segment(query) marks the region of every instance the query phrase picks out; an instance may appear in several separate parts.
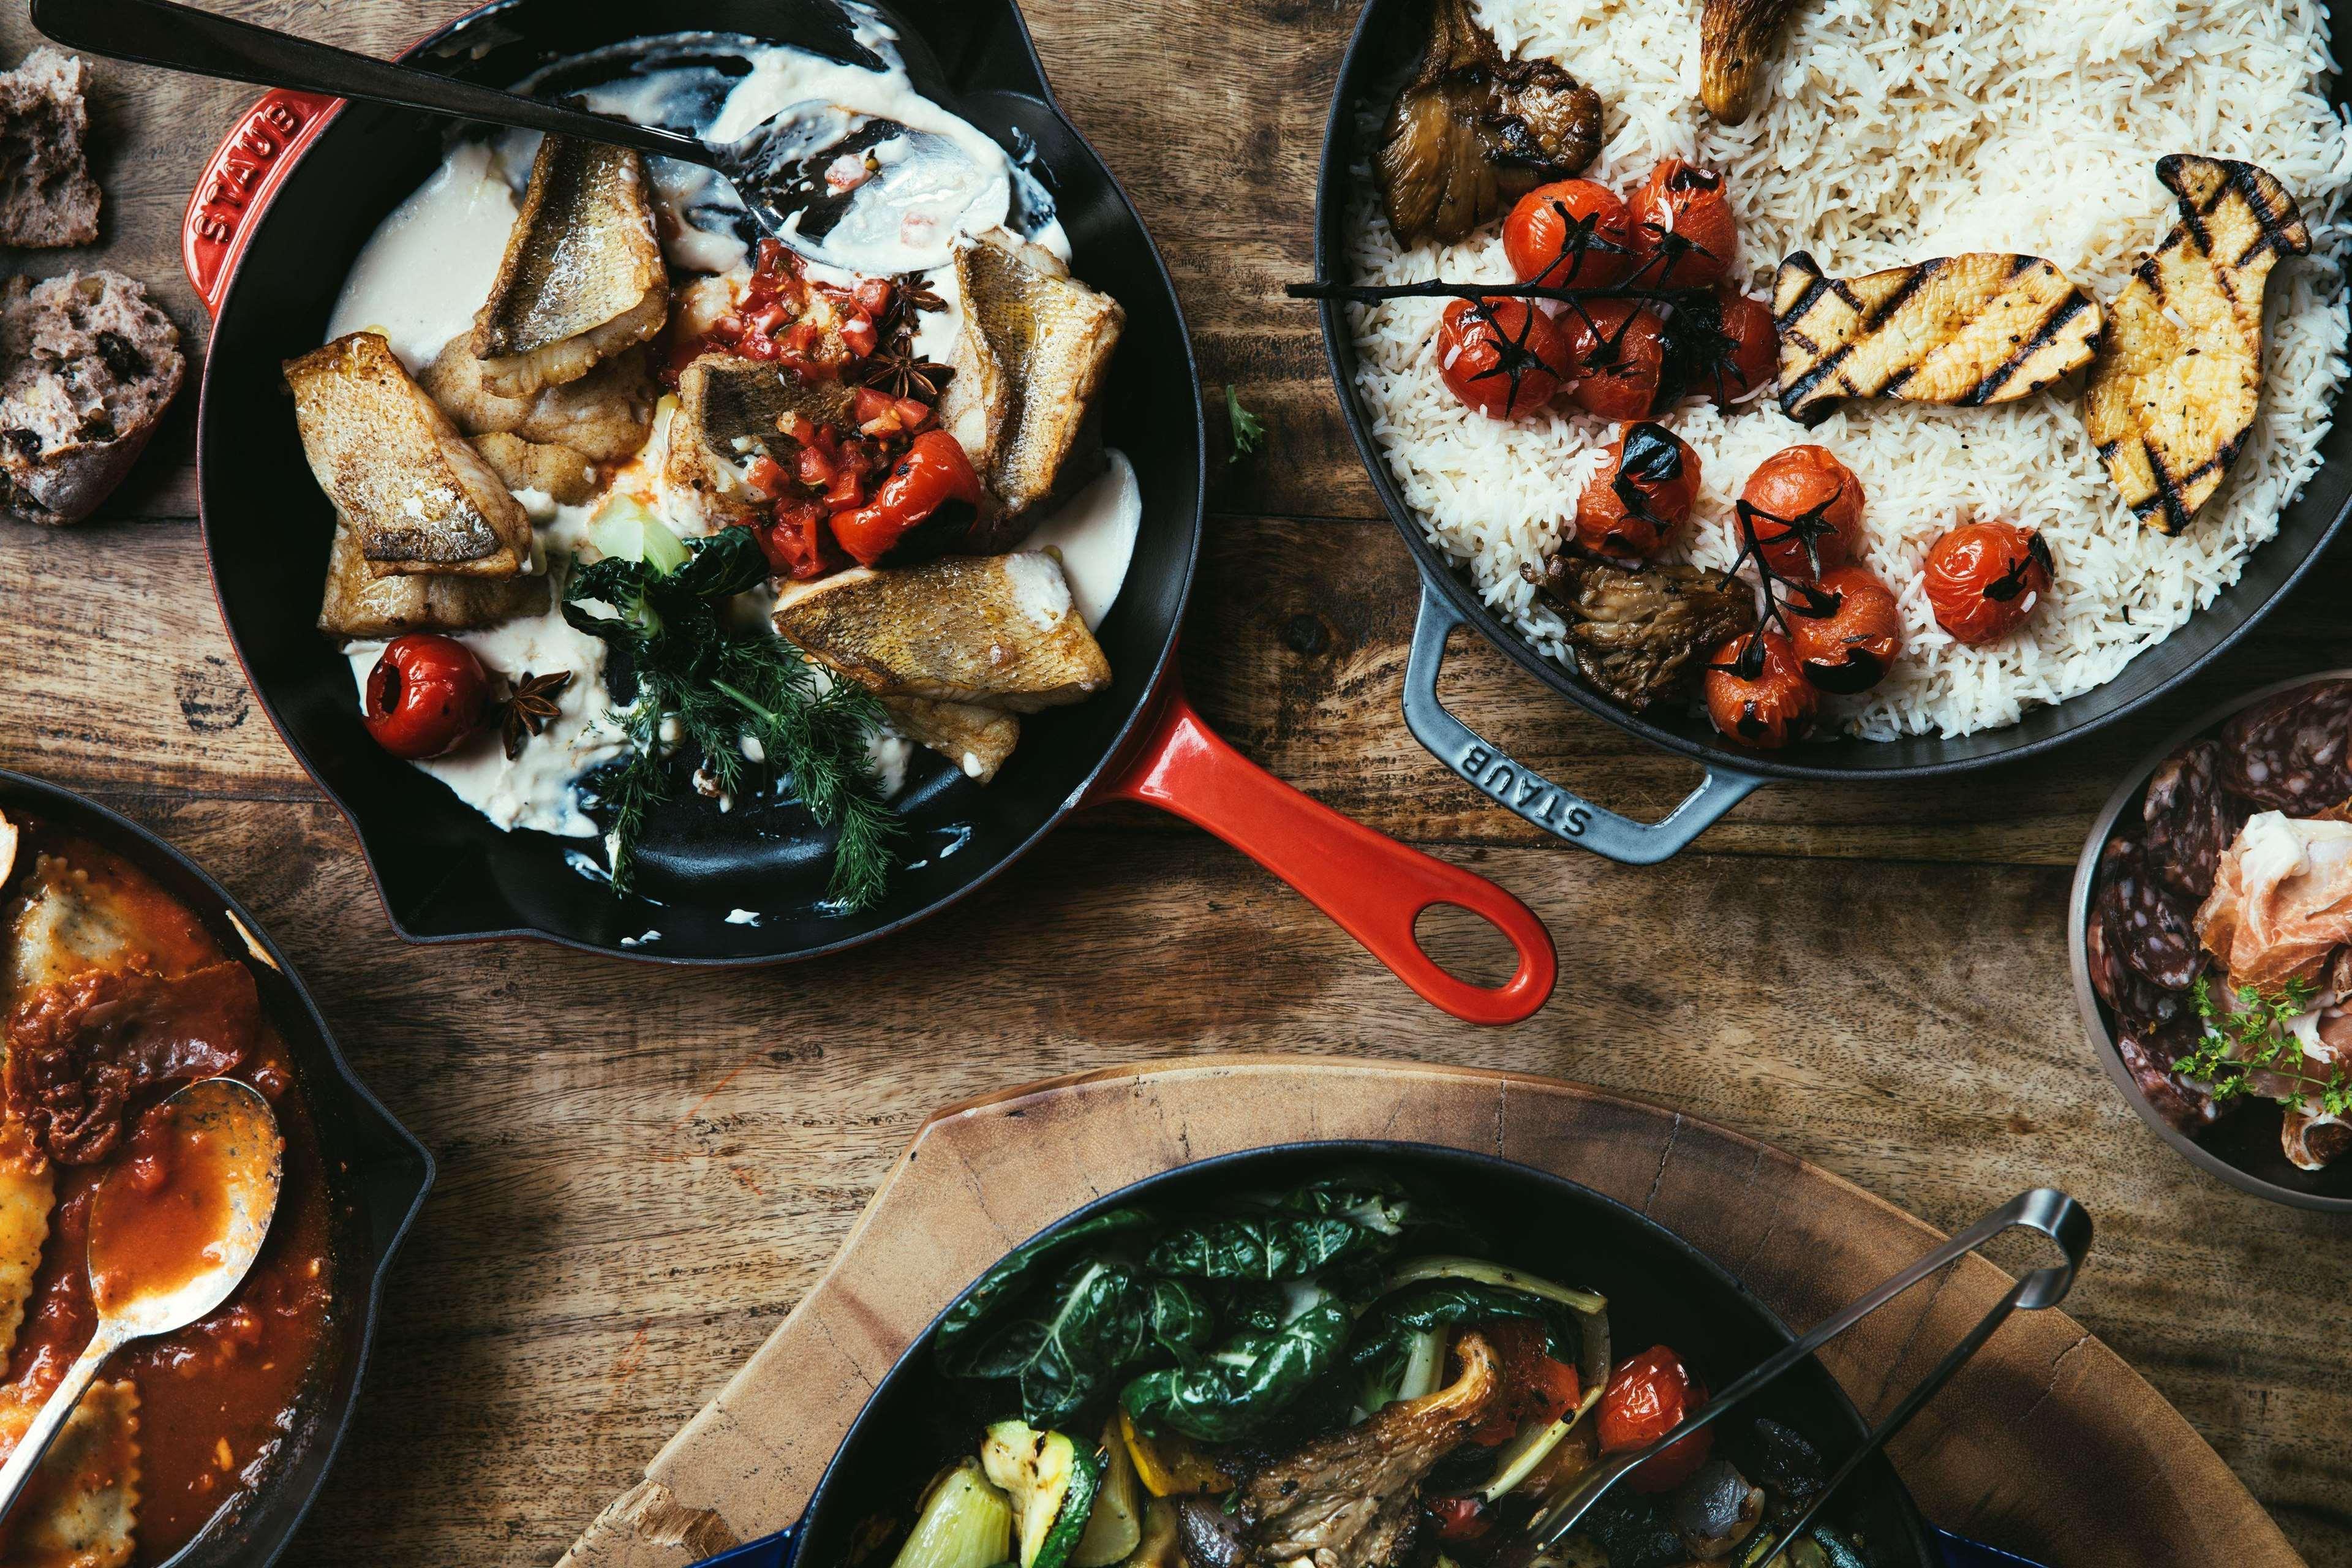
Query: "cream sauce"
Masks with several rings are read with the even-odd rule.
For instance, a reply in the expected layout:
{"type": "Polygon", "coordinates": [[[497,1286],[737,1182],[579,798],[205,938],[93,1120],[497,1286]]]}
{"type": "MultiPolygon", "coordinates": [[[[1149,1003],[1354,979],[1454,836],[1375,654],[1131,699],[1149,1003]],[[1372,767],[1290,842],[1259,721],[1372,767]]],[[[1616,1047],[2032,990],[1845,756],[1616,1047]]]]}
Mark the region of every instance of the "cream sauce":
{"type": "Polygon", "coordinates": [[[1052,552],[1060,560],[1073,599],[1089,632],[1097,630],[1123,585],[1139,531],[1141,500],[1133,466],[1123,452],[1111,447],[1106,470],[1062,503],[1032,534],[1024,548],[1052,552]]]}
{"type": "Polygon", "coordinates": [[[348,274],[329,321],[330,340],[364,330],[379,331],[412,374],[420,370],[456,335],[468,330],[495,281],[518,208],[513,191],[496,170],[497,155],[486,142],[467,142],[454,149],[433,176],[379,225],[348,274]]]}

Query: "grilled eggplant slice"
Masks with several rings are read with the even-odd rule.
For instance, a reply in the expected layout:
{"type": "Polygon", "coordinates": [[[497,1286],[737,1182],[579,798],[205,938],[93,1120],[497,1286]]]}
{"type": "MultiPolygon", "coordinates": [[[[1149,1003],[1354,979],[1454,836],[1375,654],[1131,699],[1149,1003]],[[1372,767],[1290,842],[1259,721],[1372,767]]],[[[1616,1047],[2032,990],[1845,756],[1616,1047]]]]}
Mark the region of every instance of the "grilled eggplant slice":
{"type": "Polygon", "coordinates": [[[358,538],[347,524],[338,524],[331,548],[319,622],[320,631],[331,637],[387,637],[413,631],[457,631],[491,625],[519,615],[543,613],[548,604],[548,583],[544,576],[531,575],[500,579],[427,574],[375,575],[365,562],[358,538]]]}
{"type": "Polygon", "coordinates": [[[753,521],[765,513],[771,500],[749,488],[742,471],[754,457],[769,454],[781,461],[798,447],[784,432],[797,416],[817,424],[843,424],[849,416],[854,395],[839,383],[810,383],[779,364],[709,353],[694,360],[679,376],[679,407],[671,421],[661,478],[666,494],[698,515],[710,530],[753,521]]]}
{"type": "Polygon", "coordinates": [[[1600,152],[1603,107],[1598,95],[1553,61],[1508,59],[1475,18],[1471,0],[1433,0],[1429,37],[1419,68],[1391,107],[1373,160],[1386,216],[1403,245],[1429,238],[1453,244],[1501,216],[1517,197],[1539,184],[1580,174],[1600,152]]]}
{"type": "Polygon", "coordinates": [[[2311,237],[2294,201],[2276,178],[2253,164],[2177,153],[2158,162],[2158,177],[2177,197],[2181,218],[2113,303],[2114,327],[2094,366],[2083,410],[2086,427],[2126,503],[2141,521],[2165,534],[2179,534],[2219,488],[2247,439],[2257,414],[2262,380],[2263,299],[2269,275],[2279,258],[2308,254],[2311,237]]]}
{"type": "Polygon", "coordinates": [[[533,547],[530,522],[502,481],[406,371],[380,333],[362,331],[347,335],[284,365],[285,376],[294,396],[299,430],[312,472],[359,544],[365,569],[373,574],[422,574],[511,579],[524,571],[533,547]]]}
{"type": "Polygon", "coordinates": [[[2006,253],[1967,253],[1842,280],[1828,278],[1809,254],[1799,252],[1783,260],[1776,281],[1775,315],[1780,336],[1780,397],[1785,412],[1806,425],[1817,424],[1847,398],[1886,397],[1967,407],[2011,401],[2042,390],[2091,361],[2104,321],[2097,304],[2046,258],[2006,253]]]}
{"type": "Polygon", "coordinates": [[[1522,572],[1567,622],[1566,638],[1586,681],[1637,713],[1664,701],[1694,696],[1710,652],[1730,638],[1755,629],[1758,620],[1753,590],[1743,581],[1684,564],[1655,563],[1632,569],[1571,550],[1549,557],[1540,573],[1528,566],[1522,572]]]}
{"type": "Polygon", "coordinates": [[[601,362],[658,333],[667,315],[667,288],[642,157],[634,152],[551,135],[542,142],[495,283],[477,319],[469,347],[482,362],[482,383],[496,395],[519,398],[580,379],[601,362]]]}

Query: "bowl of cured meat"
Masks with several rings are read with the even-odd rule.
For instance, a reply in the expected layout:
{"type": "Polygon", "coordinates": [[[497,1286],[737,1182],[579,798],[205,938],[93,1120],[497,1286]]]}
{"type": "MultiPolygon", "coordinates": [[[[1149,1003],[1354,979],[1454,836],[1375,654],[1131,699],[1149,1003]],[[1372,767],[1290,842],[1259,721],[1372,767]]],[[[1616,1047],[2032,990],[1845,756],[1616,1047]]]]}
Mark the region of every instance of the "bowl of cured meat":
{"type": "Polygon", "coordinates": [[[2265,688],[2202,718],[2134,771],[2103,812],[2079,862],[2072,909],[2073,965],[2085,1025],[2107,1068],[2146,1121],[2196,1164],[2240,1189],[2299,1206],[2352,1213],[2352,670],[2338,670],[2265,688]]]}

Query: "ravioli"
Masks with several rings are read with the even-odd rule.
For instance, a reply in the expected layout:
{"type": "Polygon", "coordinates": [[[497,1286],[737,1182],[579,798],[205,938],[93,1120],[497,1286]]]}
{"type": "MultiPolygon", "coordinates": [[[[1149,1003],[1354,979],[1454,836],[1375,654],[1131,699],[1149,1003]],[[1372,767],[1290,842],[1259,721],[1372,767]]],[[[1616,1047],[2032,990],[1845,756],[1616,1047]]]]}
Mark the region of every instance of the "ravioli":
{"type": "MultiPolygon", "coordinates": [[[[132,1557],[140,1487],[139,1398],[134,1383],[125,1380],[95,1383],[65,1425],[9,1519],[5,1547],[0,1547],[0,1568],[125,1568],[132,1557]]],[[[0,1408],[0,1440],[11,1447],[28,1426],[37,1406],[18,1402],[13,1392],[0,1408]]]]}
{"type": "Polygon", "coordinates": [[[26,892],[8,922],[11,954],[7,969],[10,1005],[27,994],[86,972],[127,964],[133,953],[133,923],[130,912],[114,906],[104,893],[58,856],[40,855],[26,882],[26,892]]]}

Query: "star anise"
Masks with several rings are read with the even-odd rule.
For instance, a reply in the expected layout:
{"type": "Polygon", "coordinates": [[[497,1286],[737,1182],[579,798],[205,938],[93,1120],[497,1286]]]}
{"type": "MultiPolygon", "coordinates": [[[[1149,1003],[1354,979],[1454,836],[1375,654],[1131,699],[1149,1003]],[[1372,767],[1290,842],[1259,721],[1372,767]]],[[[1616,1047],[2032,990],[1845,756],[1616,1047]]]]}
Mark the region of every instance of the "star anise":
{"type": "Polygon", "coordinates": [[[881,346],[853,372],[856,384],[877,388],[894,397],[917,399],[925,403],[936,403],[954,373],[952,367],[925,359],[913,350],[910,340],[901,337],[881,346]]]}
{"type": "Polygon", "coordinates": [[[528,739],[542,732],[559,715],[559,698],[573,679],[570,670],[538,676],[526,670],[514,683],[512,694],[502,709],[499,721],[506,755],[510,762],[518,759],[528,739]]]}

